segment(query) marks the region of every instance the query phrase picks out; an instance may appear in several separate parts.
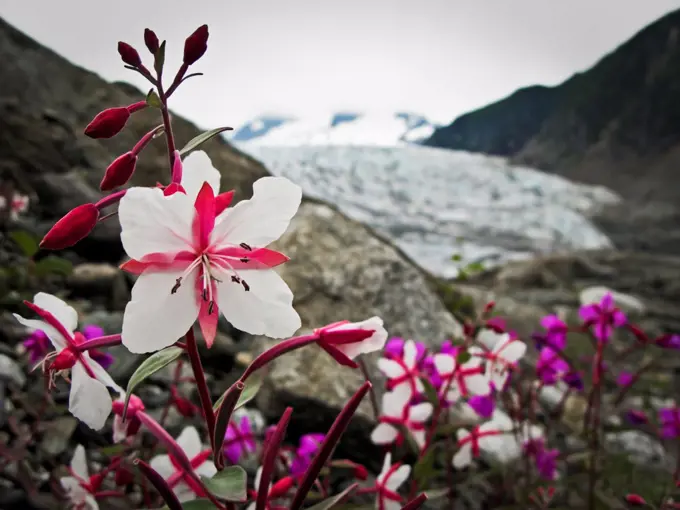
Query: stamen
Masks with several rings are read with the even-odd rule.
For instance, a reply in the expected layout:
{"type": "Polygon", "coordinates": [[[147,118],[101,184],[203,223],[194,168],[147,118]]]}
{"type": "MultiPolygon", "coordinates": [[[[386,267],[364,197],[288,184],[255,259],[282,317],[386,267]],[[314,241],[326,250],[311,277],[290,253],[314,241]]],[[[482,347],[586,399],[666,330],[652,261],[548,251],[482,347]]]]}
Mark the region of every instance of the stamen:
{"type": "Polygon", "coordinates": [[[245,291],[249,291],[250,290],[250,286],[247,284],[245,280],[241,280],[241,283],[245,291]]]}
{"type": "Polygon", "coordinates": [[[179,289],[181,285],[182,279],[182,277],[178,277],[175,284],[172,288],[171,290],[171,294],[175,294],[179,289]]]}
{"type": "Polygon", "coordinates": [[[179,289],[182,283],[183,279],[187,277],[203,260],[200,258],[196,258],[185,270],[180,277],[177,278],[175,284],[171,290],[171,294],[175,294],[179,289]]]}
{"type": "Polygon", "coordinates": [[[240,262],[244,263],[248,263],[250,259],[246,257],[242,257],[244,258],[239,258],[240,262]]]}
{"type": "Polygon", "coordinates": [[[236,275],[232,275],[231,277],[231,281],[235,283],[241,283],[241,279],[237,276],[236,275]]]}
{"type": "Polygon", "coordinates": [[[246,250],[251,251],[252,251],[252,249],[248,244],[244,243],[240,243],[239,246],[246,250]]]}
{"type": "Polygon", "coordinates": [[[213,313],[214,309],[214,301],[210,301],[208,307],[208,315],[211,315],[213,313]]]}

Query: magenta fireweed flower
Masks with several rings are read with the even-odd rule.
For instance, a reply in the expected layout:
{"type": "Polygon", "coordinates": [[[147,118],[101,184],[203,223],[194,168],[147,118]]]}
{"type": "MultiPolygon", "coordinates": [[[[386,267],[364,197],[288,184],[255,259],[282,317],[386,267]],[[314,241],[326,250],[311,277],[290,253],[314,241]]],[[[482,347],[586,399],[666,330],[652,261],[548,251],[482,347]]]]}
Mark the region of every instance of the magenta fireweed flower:
{"type": "Polygon", "coordinates": [[[52,348],[52,344],[46,334],[41,330],[35,330],[22,342],[23,347],[29,355],[29,360],[31,364],[34,364],[41,361],[52,348]]]}
{"type": "Polygon", "coordinates": [[[676,349],[676,350],[680,349],[680,335],[674,334],[667,334],[662,336],[655,340],[655,345],[662,348],[672,349],[676,349]]]}
{"type": "Polygon", "coordinates": [[[255,438],[250,421],[248,416],[242,416],[239,422],[231,421],[228,426],[225,434],[224,447],[224,453],[227,459],[233,464],[237,464],[244,454],[255,452],[257,447],[255,442],[255,438]]]}
{"type": "MultiPolygon", "coordinates": [[[[90,356],[101,365],[104,369],[108,369],[114,363],[115,359],[111,354],[97,349],[90,349],[89,352],[90,356]]],[[[105,332],[102,328],[96,325],[85,325],[82,329],[83,336],[88,340],[104,336],[105,332]]]]}
{"type": "Polygon", "coordinates": [[[593,334],[600,342],[607,342],[611,336],[615,328],[623,326],[627,323],[627,319],[624,313],[615,307],[611,293],[606,293],[599,304],[583,305],[579,310],[579,314],[582,320],[590,327],[593,334]]]}
{"type": "Polygon", "coordinates": [[[299,445],[295,453],[290,466],[290,474],[295,477],[302,475],[307,469],[311,463],[325,437],[325,434],[306,434],[301,437],[299,445]]]}
{"type": "Polygon", "coordinates": [[[378,359],[377,368],[388,378],[387,385],[388,390],[394,390],[403,386],[406,387],[412,397],[416,396],[424,392],[424,387],[420,377],[421,373],[419,363],[417,345],[415,341],[409,340],[404,343],[402,355],[391,359],[385,358],[378,359]]]}
{"type": "Polygon", "coordinates": [[[541,477],[547,480],[554,480],[556,473],[556,464],[559,453],[559,449],[553,449],[547,450],[545,447],[545,442],[541,439],[535,439],[529,441],[524,444],[525,451],[527,455],[534,459],[535,465],[538,472],[541,477]]]}
{"type": "Polygon", "coordinates": [[[548,345],[560,351],[564,349],[566,345],[566,339],[568,331],[568,327],[560,318],[555,315],[549,315],[541,318],[541,326],[546,330],[545,335],[545,340],[548,345]]]}
{"type": "Polygon", "coordinates": [[[481,417],[485,418],[489,418],[492,416],[495,406],[495,398],[493,392],[488,395],[484,396],[474,396],[468,399],[467,404],[481,417]]]}
{"type": "Polygon", "coordinates": [[[616,383],[620,386],[627,386],[631,384],[633,380],[633,374],[624,371],[620,373],[617,377],[616,383]]]}
{"type": "Polygon", "coordinates": [[[630,423],[634,425],[642,425],[648,423],[648,419],[646,414],[642,410],[630,409],[625,414],[625,419],[630,423]]]}
{"type": "Polygon", "coordinates": [[[395,337],[388,339],[384,349],[384,356],[389,359],[403,359],[405,353],[404,349],[407,342],[412,342],[415,347],[415,360],[416,364],[420,364],[424,359],[427,349],[424,343],[411,340],[405,340],[399,337],[395,337]]]}
{"type": "Polygon", "coordinates": [[[668,439],[674,439],[680,437],[680,410],[676,407],[670,407],[668,408],[663,408],[659,410],[659,419],[661,426],[661,437],[668,439]]]}
{"type": "Polygon", "coordinates": [[[220,313],[237,329],[255,335],[283,338],[293,335],[301,326],[300,318],[293,307],[293,292],[273,268],[288,261],[288,257],[266,247],[285,232],[301,201],[301,188],[284,177],[263,177],[253,184],[253,197],[229,207],[232,194],[218,194],[221,176],[205,152],[195,151],[184,159],[181,185],[175,193],[168,193],[158,188],[129,188],[120,202],[118,211],[121,227],[121,240],[126,253],[132,260],[123,265],[124,269],[139,274],[124,313],[121,342],[133,353],[151,352],[170,346],[182,337],[197,320],[207,345],[212,346],[220,313]]]}
{"type": "Polygon", "coordinates": [[[539,378],[540,378],[544,385],[552,385],[563,379],[566,374],[570,372],[570,366],[558,353],[549,347],[544,347],[540,352],[536,365],[536,371],[539,378]]]}

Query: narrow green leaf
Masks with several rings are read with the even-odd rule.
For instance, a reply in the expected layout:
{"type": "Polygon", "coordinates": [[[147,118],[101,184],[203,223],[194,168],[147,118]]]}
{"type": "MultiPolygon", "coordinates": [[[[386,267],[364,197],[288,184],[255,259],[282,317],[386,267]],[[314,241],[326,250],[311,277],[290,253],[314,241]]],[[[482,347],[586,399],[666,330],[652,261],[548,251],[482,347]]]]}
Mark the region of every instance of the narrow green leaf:
{"type": "Polygon", "coordinates": [[[9,236],[19,247],[22,251],[24,255],[30,258],[34,256],[38,252],[39,248],[39,244],[37,239],[33,235],[28,232],[20,230],[10,232],[9,236]]]}
{"type": "Polygon", "coordinates": [[[161,75],[165,61],[165,55],[166,41],[163,41],[160,45],[155,55],[154,68],[159,76],[161,75]]]}
{"type": "Polygon", "coordinates": [[[437,473],[435,468],[436,450],[436,445],[432,445],[428,449],[415,464],[413,470],[413,475],[417,485],[418,489],[422,491],[428,485],[428,481],[434,477],[437,473]]]}
{"type": "Polygon", "coordinates": [[[155,353],[144,360],[130,378],[127,386],[124,410],[124,414],[126,413],[130,397],[134,389],[147,378],[171,363],[182,355],[184,351],[181,347],[172,346],[155,353]]]}
{"type": "Polygon", "coordinates": [[[185,155],[188,152],[198,147],[204,143],[218,134],[225,131],[232,130],[234,129],[230,127],[219,127],[221,128],[216,128],[198,135],[187,143],[184,148],[179,151],[181,156],[185,155]]]}
{"type": "Polygon", "coordinates": [[[247,475],[245,470],[239,466],[229,466],[217,473],[210,479],[201,476],[201,478],[207,489],[213,494],[222,499],[234,502],[244,502],[247,498],[247,475]]]}
{"type": "Polygon", "coordinates": [[[462,256],[459,254],[454,254],[453,256],[452,254],[451,260],[455,262],[458,262],[462,260],[462,256]]]}
{"type": "Polygon", "coordinates": [[[146,97],[146,103],[151,107],[159,109],[163,106],[159,97],[154,89],[150,89],[146,97]]]}
{"type": "Polygon", "coordinates": [[[434,500],[439,499],[443,497],[446,497],[449,493],[449,489],[445,488],[441,488],[443,489],[435,489],[428,491],[423,492],[427,495],[429,501],[430,500],[434,500]]]}
{"type": "MultiPolygon", "coordinates": [[[[256,371],[246,379],[245,387],[240,396],[234,410],[244,406],[255,397],[262,386],[267,372],[266,367],[256,371]]],[[[213,406],[213,410],[217,412],[226,395],[228,388],[218,399],[213,406]]]]}
{"type": "Polygon", "coordinates": [[[427,376],[421,376],[420,378],[424,388],[426,397],[431,404],[436,407],[440,405],[439,396],[436,389],[430,380],[427,376]]]}
{"type": "Polygon", "coordinates": [[[63,258],[53,255],[48,255],[48,256],[38,261],[33,268],[35,274],[40,277],[46,276],[50,274],[57,274],[67,276],[72,272],[73,266],[71,262],[63,258]]]}
{"type": "Polygon", "coordinates": [[[307,508],[306,510],[329,510],[336,506],[340,503],[352,492],[357,488],[357,484],[353,484],[346,488],[345,490],[338,494],[329,498],[325,499],[318,503],[314,505],[307,508]]]}

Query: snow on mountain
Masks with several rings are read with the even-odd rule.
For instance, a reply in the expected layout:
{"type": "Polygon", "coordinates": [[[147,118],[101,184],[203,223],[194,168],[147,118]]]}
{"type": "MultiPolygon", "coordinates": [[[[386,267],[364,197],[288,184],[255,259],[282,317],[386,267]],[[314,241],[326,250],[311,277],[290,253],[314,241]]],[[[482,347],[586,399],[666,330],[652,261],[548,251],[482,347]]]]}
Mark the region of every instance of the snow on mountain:
{"type": "Polygon", "coordinates": [[[437,126],[428,121],[425,117],[407,112],[367,113],[340,112],[332,114],[300,119],[272,115],[259,117],[239,128],[229,139],[233,142],[245,142],[252,144],[271,146],[321,145],[348,145],[395,146],[419,142],[429,137],[437,126]]]}
{"type": "MultiPolygon", "coordinates": [[[[341,127],[355,128],[362,125],[359,117],[338,121],[322,135],[309,124],[304,128],[294,123],[271,129],[263,141],[279,140],[282,144],[238,143],[237,147],[261,161],[276,175],[283,175],[300,184],[307,194],[334,203],[348,215],[371,226],[389,237],[425,269],[442,276],[455,276],[459,264],[451,260],[452,254],[460,254],[463,263],[479,261],[488,266],[512,259],[528,257],[535,253],[574,248],[598,248],[612,245],[609,239],[592,225],[587,217],[604,204],[617,202],[619,198],[607,189],[578,184],[528,168],[510,167],[503,159],[468,153],[406,144],[396,147],[376,147],[374,142],[405,134],[396,130],[370,131],[372,138],[362,146],[349,145],[359,131],[343,133],[341,127]],[[306,140],[308,145],[288,146],[291,140],[306,140]],[[321,142],[331,138],[335,142],[324,146],[321,142]],[[339,145],[338,140],[344,140],[347,145],[339,145]]],[[[364,125],[373,129],[386,124],[373,121],[364,125]]],[[[416,130],[421,126],[411,118],[416,130]]]]}

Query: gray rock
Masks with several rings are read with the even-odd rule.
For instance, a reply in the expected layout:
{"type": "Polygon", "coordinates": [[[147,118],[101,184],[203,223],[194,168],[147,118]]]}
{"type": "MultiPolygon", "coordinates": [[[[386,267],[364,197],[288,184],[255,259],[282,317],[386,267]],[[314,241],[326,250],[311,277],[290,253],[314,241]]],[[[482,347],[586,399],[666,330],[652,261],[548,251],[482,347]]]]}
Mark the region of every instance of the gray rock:
{"type": "Polygon", "coordinates": [[[17,362],[5,354],[0,354],[0,380],[4,380],[5,383],[9,383],[19,388],[23,387],[26,382],[26,377],[23,371],[17,362]]]}
{"type": "Polygon", "coordinates": [[[595,304],[599,303],[606,294],[610,293],[616,305],[624,312],[630,314],[641,315],[645,313],[646,308],[643,302],[636,297],[616,291],[604,286],[594,286],[583,289],[579,295],[579,299],[582,305],[595,304]]]}
{"type": "Polygon", "coordinates": [[[123,273],[119,268],[107,263],[85,263],[75,266],[71,274],[68,279],[68,286],[78,295],[90,297],[102,297],[108,307],[115,309],[123,309],[129,297],[129,292],[127,282],[123,273]]]}
{"type": "Polygon", "coordinates": [[[57,418],[52,421],[45,424],[44,434],[40,446],[41,450],[45,453],[51,456],[55,456],[60,454],[67,450],[71,438],[78,424],[78,420],[71,415],[65,415],[57,418]]]}
{"type": "MultiPolygon", "coordinates": [[[[434,347],[444,340],[461,334],[461,327],[430,288],[424,274],[397,249],[372,233],[369,229],[346,217],[327,205],[304,202],[285,235],[273,247],[289,256],[291,260],[280,267],[280,273],[296,295],[294,305],[301,317],[303,328],[310,329],[341,320],[359,321],[377,314],[384,319],[386,329],[391,336],[412,337],[434,347]]],[[[275,362],[257,400],[258,406],[268,419],[278,418],[287,405],[295,405],[292,428],[304,432],[318,432],[326,430],[340,409],[362,383],[364,379],[360,371],[341,367],[317,346],[309,346],[286,355],[275,362]]],[[[356,423],[362,432],[346,435],[366,444],[368,429],[373,416],[369,399],[365,398],[358,411],[356,423]]],[[[374,366],[379,353],[373,353],[366,360],[377,393],[381,392],[383,379],[374,366]]],[[[260,351],[279,342],[265,338],[255,338],[253,345],[255,350],[260,351]]]]}
{"type": "Polygon", "coordinates": [[[665,467],[671,469],[673,465],[673,461],[670,455],[666,451],[662,444],[648,435],[636,430],[627,430],[629,431],[610,433],[605,436],[605,443],[609,450],[627,454],[631,462],[640,465],[665,467]]]}

